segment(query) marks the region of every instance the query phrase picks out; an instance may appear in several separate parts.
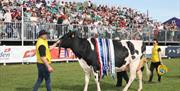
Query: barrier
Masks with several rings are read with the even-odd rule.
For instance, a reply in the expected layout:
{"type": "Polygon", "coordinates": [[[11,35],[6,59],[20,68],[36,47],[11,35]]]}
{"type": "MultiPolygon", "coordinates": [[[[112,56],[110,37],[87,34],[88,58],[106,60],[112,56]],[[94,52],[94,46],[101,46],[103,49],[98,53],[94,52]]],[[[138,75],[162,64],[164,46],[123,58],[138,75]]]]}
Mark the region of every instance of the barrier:
{"type": "MultiPolygon", "coordinates": [[[[10,63],[26,63],[26,62],[31,63],[38,62],[36,61],[36,57],[35,52],[36,54],[35,47],[33,46],[22,46],[24,47],[20,46],[0,46],[0,63],[5,63],[3,64],[10,63]]],[[[52,62],[63,61],[77,61],[77,59],[73,53],[70,49],[67,49],[61,48],[60,55],[59,57],[59,48],[55,48],[51,50],[52,60],[52,62]]]]}
{"type": "Polygon", "coordinates": [[[20,41],[21,37],[21,30],[22,24],[19,22],[1,22],[0,25],[0,40],[8,40],[6,41],[11,40],[13,40],[20,41]]]}
{"type": "Polygon", "coordinates": [[[180,46],[168,46],[165,51],[166,51],[166,55],[170,58],[180,58],[180,46]]]}
{"type": "MultiPolygon", "coordinates": [[[[180,46],[160,46],[161,50],[161,56],[165,58],[168,58],[166,57],[171,58],[180,58],[180,46]]],[[[151,51],[153,50],[151,50],[153,46],[146,46],[146,56],[147,58],[151,58],[151,51]]]]}
{"type": "MultiPolygon", "coordinates": [[[[146,56],[147,58],[151,58],[152,52],[152,47],[154,46],[146,46],[146,56]]],[[[167,58],[165,57],[167,57],[166,53],[167,55],[166,50],[167,46],[159,46],[161,49],[161,57],[167,58]]]]}
{"type": "Polygon", "coordinates": [[[43,29],[47,30],[50,34],[48,39],[53,41],[64,35],[66,33],[70,31],[76,31],[76,35],[83,38],[93,37],[108,38],[123,40],[143,40],[147,42],[151,42],[154,38],[157,38],[161,43],[165,42],[164,43],[170,42],[171,43],[180,43],[180,31],[161,30],[156,34],[155,35],[155,31],[147,26],[139,30],[138,29],[130,28],[122,28],[110,26],[104,26],[86,25],[65,25],[50,23],[39,23],[27,22],[23,22],[23,24],[16,22],[7,23],[3,22],[4,23],[0,23],[0,40],[9,41],[34,41],[36,40],[38,36],[38,32],[43,29]],[[21,29],[23,29],[23,34],[20,32],[22,32],[21,29]]]}
{"type": "Polygon", "coordinates": [[[21,47],[11,46],[0,46],[0,63],[17,63],[22,62],[22,57],[23,59],[22,55],[24,51],[23,50],[21,47]]]}
{"type": "MultiPolygon", "coordinates": [[[[35,52],[36,54],[35,47],[33,46],[22,46],[24,47],[20,46],[0,46],[0,63],[6,64],[7,63],[34,63],[38,61],[36,61],[36,57],[35,52]]],[[[55,47],[57,48],[52,49],[51,52],[52,58],[52,62],[56,62],[60,61],[60,62],[64,61],[65,62],[74,61],[78,61],[78,59],[77,59],[72,51],[73,50],[61,48],[60,53],[59,52],[59,48],[55,47]]],[[[161,50],[161,56],[165,58],[168,57],[173,58],[180,57],[180,46],[160,46],[161,50]]],[[[146,46],[146,56],[147,58],[151,58],[151,56],[152,50],[151,50],[153,46],[146,46]]]]}

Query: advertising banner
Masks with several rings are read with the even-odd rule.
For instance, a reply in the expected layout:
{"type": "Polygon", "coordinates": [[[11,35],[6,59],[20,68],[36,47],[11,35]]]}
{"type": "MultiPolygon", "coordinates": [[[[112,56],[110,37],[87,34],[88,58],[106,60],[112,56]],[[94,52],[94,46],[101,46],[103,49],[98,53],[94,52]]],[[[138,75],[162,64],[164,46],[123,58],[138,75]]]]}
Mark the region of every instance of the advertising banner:
{"type": "MultiPolygon", "coordinates": [[[[35,46],[22,46],[24,47],[20,46],[0,46],[0,63],[15,63],[30,62],[36,62],[36,53],[35,46]]],[[[61,49],[60,51],[58,47],[51,50],[52,61],[65,61],[69,60],[73,61],[77,61],[77,59],[73,53],[70,49],[66,49],[62,48],[61,49]]]]}
{"type": "MultiPolygon", "coordinates": [[[[24,47],[20,46],[0,46],[0,63],[16,63],[31,62],[29,63],[34,62],[36,62],[36,55],[35,55],[36,53],[35,46],[22,46],[24,47]]],[[[60,51],[58,47],[51,50],[52,61],[77,61],[77,59],[72,51],[73,50],[61,48],[60,51]]],[[[161,56],[164,57],[180,57],[180,46],[174,46],[170,47],[164,46],[160,46],[161,50],[161,56]]],[[[151,58],[152,47],[154,46],[146,46],[146,56],[147,58],[151,58]]]]}
{"type": "MultiPolygon", "coordinates": [[[[146,46],[146,56],[147,58],[151,58],[152,52],[152,50],[153,46],[146,46]]],[[[165,51],[167,47],[168,46],[160,46],[161,50],[161,56],[164,57],[168,57],[166,55],[166,51],[165,51]]]]}
{"type": "Polygon", "coordinates": [[[22,47],[8,46],[0,46],[0,63],[5,63],[3,62],[8,63],[13,63],[22,62],[23,55],[21,55],[25,52],[22,47]]]}
{"type": "Polygon", "coordinates": [[[170,46],[172,47],[167,47],[166,50],[166,55],[169,57],[175,58],[180,57],[180,46],[170,46]]]}

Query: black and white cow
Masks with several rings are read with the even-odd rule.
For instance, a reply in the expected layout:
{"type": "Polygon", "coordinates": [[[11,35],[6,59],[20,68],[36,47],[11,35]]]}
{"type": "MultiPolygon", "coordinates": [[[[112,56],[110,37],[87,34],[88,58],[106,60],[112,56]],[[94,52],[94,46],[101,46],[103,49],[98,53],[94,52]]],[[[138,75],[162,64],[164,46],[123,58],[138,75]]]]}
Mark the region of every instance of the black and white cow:
{"type": "MultiPolygon", "coordinates": [[[[100,71],[100,67],[98,63],[98,59],[95,48],[96,43],[94,38],[84,39],[86,38],[80,38],[74,35],[74,32],[69,32],[59,39],[61,40],[60,47],[66,48],[70,48],[79,59],[80,66],[82,67],[85,73],[85,82],[84,91],[86,91],[88,90],[88,86],[91,73],[92,74],[95,76],[95,80],[97,87],[97,91],[101,91],[100,85],[99,81],[100,81],[99,73],[100,71]]],[[[137,72],[139,79],[139,86],[138,91],[141,91],[142,89],[142,72],[140,69],[142,65],[142,60],[140,60],[144,58],[145,49],[146,51],[145,46],[142,41],[131,41],[125,40],[123,41],[113,40],[115,60],[115,68],[116,72],[119,72],[123,71],[129,67],[130,71],[130,78],[128,83],[123,90],[123,91],[127,91],[133,81],[136,77],[136,72],[137,72]]]]}

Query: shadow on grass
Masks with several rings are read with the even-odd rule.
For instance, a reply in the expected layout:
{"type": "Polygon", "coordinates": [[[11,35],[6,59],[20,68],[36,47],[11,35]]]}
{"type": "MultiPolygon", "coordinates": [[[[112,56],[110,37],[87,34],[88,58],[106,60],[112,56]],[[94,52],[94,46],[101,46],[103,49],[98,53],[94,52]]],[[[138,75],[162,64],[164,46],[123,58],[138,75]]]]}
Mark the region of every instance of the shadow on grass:
{"type": "Polygon", "coordinates": [[[164,77],[170,78],[174,78],[175,79],[179,78],[180,80],[180,75],[168,75],[164,77]]]}
{"type": "Polygon", "coordinates": [[[147,81],[143,83],[146,84],[158,84],[160,82],[155,81],[151,81],[153,82],[151,82],[147,81]]]}
{"type": "MultiPolygon", "coordinates": [[[[83,91],[84,85],[78,84],[74,84],[68,83],[70,84],[60,84],[52,85],[52,90],[54,89],[56,91],[83,91]]],[[[102,91],[122,91],[125,85],[124,83],[124,86],[120,87],[115,87],[115,84],[105,82],[101,82],[101,87],[102,91]]],[[[88,87],[88,91],[96,91],[96,84],[94,83],[90,83],[88,87]]],[[[18,87],[17,86],[16,91],[32,91],[32,88],[24,87],[18,87]]],[[[132,91],[136,91],[138,89],[130,87],[129,89],[132,91]]],[[[41,88],[46,88],[45,84],[44,84],[39,87],[41,88]]],[[[84,84],[83,82],[82,84],[84,84]]]]}
{"type": "MultiPolygon", "coordinates": [[[[79,84],[73,85],[67,84],[63,84],[59,86],[56,85],[51,87],[54,89],[56,89],[66,91],[83,91],[84,85],[77,85],[79,84]]],[[[115,87],[115,85],[110,83],[102,82],[101,83],[101,87],[102,91],[121,91],[124,87],[125,86],[119,87],[115,87]]],[[[89,83],[88,90],[91,91],[96,91],[96,84],[94,83],[90,84],[89,83]]],[[[130,87],[130,90],[132,91],[136,91],[137,89],[130,87]]]]}

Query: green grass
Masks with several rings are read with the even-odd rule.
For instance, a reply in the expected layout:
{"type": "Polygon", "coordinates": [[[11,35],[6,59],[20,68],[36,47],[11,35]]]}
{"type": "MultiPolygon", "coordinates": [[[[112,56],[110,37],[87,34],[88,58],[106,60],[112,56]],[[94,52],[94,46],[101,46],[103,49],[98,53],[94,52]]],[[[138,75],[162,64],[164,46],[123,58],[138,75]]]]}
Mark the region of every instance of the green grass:
{"type": "MultiPolygon", "coordinates": [[[[10,65],[4,66],[0,65],[0,91],[32,91],[32,88],[36,80],[37,74],[37,69],[35,64],[25,65],[15,64],[17,65],[10,65]]],[[[81,68],[78,63],[54,63],[53,66],[55,68],[55,72],[53,72],[51,76],[52,80],[52,85],[53,91],[81,91],[83,90],[84,80],[84,74],[81,68]]],[[[171,59],[169,60],[165,59],[164,62],[168,67],[169,68],[169,72],[165,75],[163,76],[162,81],[161,83],[158,83],[156,73],[153,80],[155,82],[150,84],[147,81],[146,75],[144,73],[144,82],[143,86],[144,90],[142,91],[180,91],[180,59],[171,59]]],[[[123,87],[119,88],[116,88],[115,85],[116,81],[111,79],[110,77],[107,77],[101,81],[101,85],[102,91],[121,91],[123,87]]],[[[90,81],[89,87],[89,91],[96,91],[96,85],[94,81],[93,76],[90,81]]],[[[138,80],[136,79],[131,86],[129,91],[136,91],[138,87],[138,80]]],[[[40,91],[46,91],[44,81],[42,85],[39,90],[40,91]]],[[[125,85],[124,82],[123,85],[125,85]]]]}

